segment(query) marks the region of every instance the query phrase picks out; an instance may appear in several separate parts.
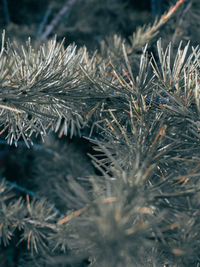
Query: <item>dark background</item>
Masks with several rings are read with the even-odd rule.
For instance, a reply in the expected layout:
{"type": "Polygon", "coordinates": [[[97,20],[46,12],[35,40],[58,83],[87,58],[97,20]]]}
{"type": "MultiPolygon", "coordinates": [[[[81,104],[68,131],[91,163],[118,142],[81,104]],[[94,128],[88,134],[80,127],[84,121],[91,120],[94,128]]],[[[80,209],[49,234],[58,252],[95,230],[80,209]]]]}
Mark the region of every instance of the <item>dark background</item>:
{"type": "MultiPolygon", "coordinates": [[[[70,43],[75,41],[77,45],[85,45],[89,48],[94,49],[98,47],[100,41],[111,34],[117,33],[127,38],[130,35],[135,31],[137,26],[146,23],[152,22],[155,18],[156,15],[161,15],[162,12],[167,9],[169,5],[176,1],[158,0],[106,0],[102,1],[94,0],[75,0],[68,10],[60,19],[51,32],[46,38],[52,38],[55,34],[61,39],[66,36],[66,41],[70,43]]],[[[54,0],[22,0],[18,1],[14,0],[0,0],[0,28],[3,29],[5,28],[7,37],[11,38],[15,38],[22,41],[22,42],[30,36],[32,39],[43,40],[43,35],[47,27],[59,12],[61,10],[66,6],[69,1],[63,0],[56,1],[54,0]]]]}

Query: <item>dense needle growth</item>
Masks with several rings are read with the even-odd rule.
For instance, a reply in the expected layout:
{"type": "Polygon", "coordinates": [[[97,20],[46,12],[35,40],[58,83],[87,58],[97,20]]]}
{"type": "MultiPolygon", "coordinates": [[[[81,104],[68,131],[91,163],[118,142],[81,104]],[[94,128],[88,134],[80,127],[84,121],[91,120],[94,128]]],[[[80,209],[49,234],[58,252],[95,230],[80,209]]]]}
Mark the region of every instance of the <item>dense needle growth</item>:
{"type": "Polygon", "coordinates": [[[183,18],[197,2],[179,0],[151,25],[141,27],[127,40],[117,35],[101,41],[99,50],[95,52],[88,51],[86,47],[77,48],[75,44],[65,45],[65,40],[58,42],[55,38],[40,45],[33,45],[30,39],[22,46],[13,41],[6,41],[6,32],[2,33],[0,56],[0,130],[2,146],[17,146],[15,152],[22,163],[29,159],[29,177],[20,183],[14,179],[7,179],[6,172],[1,171],[0,190],[0,240],[2,249],[6,250],[14,244],[21,253],[16,266],[163,266],[199,266],[200,262],[200,126],[199,114],[200,110],[199,90],[200,72],[200,50],[198,46],[194,46],[195,40],[179,40],[178,28],[185,27],[183,18]],[[168,40],[159,33],[163,26],[176,18],[180,8],[182,19],[168,40]],[[87,143],[90,149],[77,151],[77,146],[87,143]],[[71,142],[63,136],[68,136],[77,141],[71,142]]]}

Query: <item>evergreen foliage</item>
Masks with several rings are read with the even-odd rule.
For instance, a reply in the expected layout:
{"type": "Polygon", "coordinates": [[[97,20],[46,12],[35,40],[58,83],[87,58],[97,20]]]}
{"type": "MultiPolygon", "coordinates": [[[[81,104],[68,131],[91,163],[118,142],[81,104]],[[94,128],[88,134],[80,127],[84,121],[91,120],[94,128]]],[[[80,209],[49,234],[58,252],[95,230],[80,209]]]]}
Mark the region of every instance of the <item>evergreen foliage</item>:
{"type": "Polygon", "coordinates": [[[22,184],[11,182],[1,172],[0,191],[0,240],[2,249],[6,250],[14,243],[20,251],[20,258],[16,266],[161,266],[200,266],[200,225],[199,221],[200,195],[200,163],[200,122],[199,118],[200,106],[199,98],[200,60],[200,49],[189,42],[180,42],[174,36],[168,44],[159,37],[159,31],[181,8],[185,13],[189,7],[187,1],[180,0],[151,25],[140,28],[127,40],[117,34],[101,42],[101,50],[94,52],[89,52],[86,47],[77,48],[75,44],[64,46],[64,40],[58,43],[56,38],[39,46],[32,46],[30,38],[23,47],[11,40],[6,42],[5,32],[2,33],[0,57],[0,125],[1,143],[6,147],[4,139],[13,148],[14,157],[24,164],[23,160],[27,153],[31,154],[29,166],[31,170],[24,169],[28,179],[22,184]],[[74,138],[80,147],[82,142],[89,142],[90,150],[77,151],[73,143],[67,142],[63,136],[74,138]],[[176,42],[180,43],[176,49],[176,42]]]}

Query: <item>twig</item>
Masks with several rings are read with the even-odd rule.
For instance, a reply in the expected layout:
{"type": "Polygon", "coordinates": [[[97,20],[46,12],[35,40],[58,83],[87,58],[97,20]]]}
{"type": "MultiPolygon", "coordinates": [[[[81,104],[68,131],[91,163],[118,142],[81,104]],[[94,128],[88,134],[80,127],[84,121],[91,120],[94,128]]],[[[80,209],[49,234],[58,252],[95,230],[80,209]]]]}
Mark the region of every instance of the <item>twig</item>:
{"type": "Polygon", "coordinates": [[[184,3],[186,1],[184,0],[178,0],[175,5],[170,8],[167,14],[165,14],[161,17],[163,21],[166,21],[176,12],[180,5],[184,3]]]}
{"type": "Polygon", "coordinates": [[[14,107],[14,108],[8,106],[2,105],[0,103],[0,108],[5,109],[16,112],[17,114],[20,113],[24,113],[24,111],[22,111],[14,107]]]}
{"type": "Polygon", "coordinates": [[[72,6],[73,2],[74,4],[76,0],[68,0],[66,4],[59,12],[47,27],[45,32],[41,35],[41,40],[43,40],[47,38],[50,34],[54,28],[59,22],[64,15],[69,11],[71,6],[72,6]]]}
{"type": "Polygon", "coordinates": [[[42,227],[46,227],[52,229],[52,230],[56,230],[57,226],[56,228],[56,225],[48,223],[41,222],[36,220],[28,219],[27,217],[26,221],[31,224],[34,224],[34,226],[38,226],[38,225],[42,227]]]}
{"type": "Polygon", "coordinates": [[[150,147],[152,148],[155,144],[160,136],[162,137],[165,136],[165,132],[167,127],[167,125],[164,125],[159,131],[154,140],[150,147]]]}
{"type": "MultiPolygon", "coordinates": [[[[75,217],[76,217],[80,215],[84,212],[88,210],[90,206],[85,206],[87,207],[84,207],[80,209],[73,212],[71,213],[73,214],[68,215],[65,217],[61,219],[57,222],[57,225],[61,225],[68,222],[69,221],[75,217]]],[[[114,197],[108,197],[110,198],[106,198],[102,201],[107,204],[108,204],[116,202],[116,198],[114,197]]]]}

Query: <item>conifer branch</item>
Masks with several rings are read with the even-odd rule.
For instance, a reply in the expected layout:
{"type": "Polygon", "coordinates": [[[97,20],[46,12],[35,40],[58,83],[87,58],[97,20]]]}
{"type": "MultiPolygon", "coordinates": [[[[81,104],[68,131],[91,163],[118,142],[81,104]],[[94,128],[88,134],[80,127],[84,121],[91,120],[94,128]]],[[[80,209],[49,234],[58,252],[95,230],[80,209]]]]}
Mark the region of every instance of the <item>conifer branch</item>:
{"type": "Polygon", "coordinates": [[[175,5],[170,8],[168,12],[164,13],[160,18],[158,21],[158,17],[155,21],[151,27],[151,25],[138,28],[138,29],[133,35],[131,38],[131,46],[128,51],[128,54],[130,54],[135,50],[142,47],[157,35],[159,30],[172,16],[177,10],[181,4],[182,5],[185,1],[186,0],[178,0],[175,5]]]}
{"type": "Polygon", "coordinates": [[[146,42],[155,36],[162,25],[167,22],[185,1],[179,0],[173,7],[151,26],[138,30],[134,36],[131,48],[122,38],[115,35],[112,44],[107,48],[102,45],[102,56],[97,53],[90,55],[86,48],[77,49],[74,44],[64,48],[63,43],[58,44],[55,39],[43,45],[38,49],[33,48],[29,39],[26,46],[21,47],[11,42],[5,46],[3,33],[0,57],[0,133],[9,143],[21,146],[23,151],[32,144],[34,153],[30,168],[34,172],[30,187],[37,188],[38,194],[17,183],[1,180],[0,187],[0,241],[3,246],[24,242],[27,250],[31,252],[29,261],[24,257],[24,264],[43,266],[70,264],[74,266],[87,259],[95,266],[195,266],[199,266],[199,243],[200,237],[199,208],[200,173],[199,154],[200,149],[199,110],[200,51],[198,47],[190,49],[189,41],[184,47],[181,42],[173,58],[171,42],[165,49],[159,39],[154,54],[150,56],[146,42]],[[90,161],[80,158],[79,144],[71,149],[65,139],[50,142],[45,146],[34,144],[30,137],[35,133],[43,137],[51,131],[55,132],[58,138],[68,134],[72,137],[77,133],[84,137],[94,149],[89,151],[90,161]],[[137,47],[142,51],[139,62],[137,57],[132,55],[137,47]],[[27,197],[25,201],[20,195],[27,197]],[[39,196],[46,196],[45,200],[39,196]]]}

